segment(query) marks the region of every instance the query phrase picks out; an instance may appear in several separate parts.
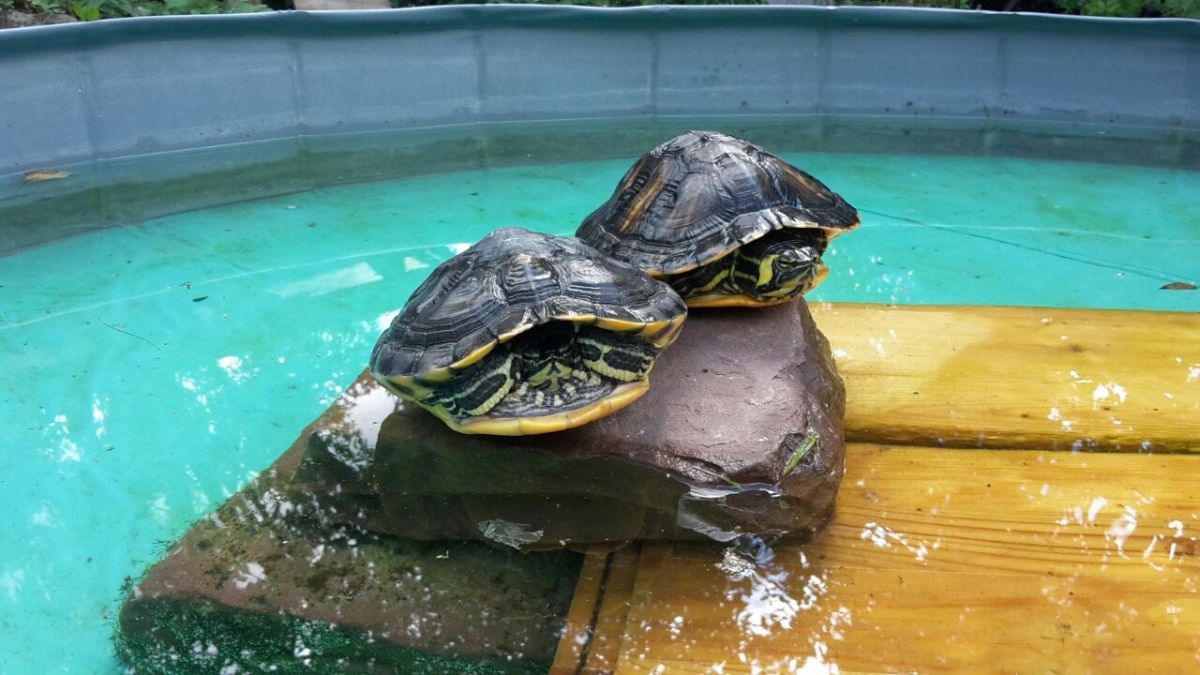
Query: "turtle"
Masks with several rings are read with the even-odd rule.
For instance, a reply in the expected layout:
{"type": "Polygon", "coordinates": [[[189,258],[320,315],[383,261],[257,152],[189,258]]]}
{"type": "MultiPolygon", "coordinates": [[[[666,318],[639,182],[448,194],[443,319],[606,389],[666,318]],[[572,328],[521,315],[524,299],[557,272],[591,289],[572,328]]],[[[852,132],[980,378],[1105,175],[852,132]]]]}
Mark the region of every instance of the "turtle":
{"type": "Polygon", "coordinates": [[[670,286],[601,253],[577,239],[538,233],[517,227],[493,231],[471,247],[437,266],[380,336],[371,354],[369,371],[391,392],[428,410],[457,432],[502,435],[538,434],[580,426],[627,406],[645,393],[656,357],[676,339],[687,314],[686,304],[670,286]]]}
{"type": "Polygon", "coordinates": [[[602,252],[627,262],[672,285],[685,299],[689,307],[760,306],[787,302],[815,288],[829,272],[820,258],[832,238],[856,228],[860,223],[858,211],[816,178],[750,142],[717,132],[688,131],[654,148],[632,165],[608,200],[583,220],[575,235],[602,252]]]}

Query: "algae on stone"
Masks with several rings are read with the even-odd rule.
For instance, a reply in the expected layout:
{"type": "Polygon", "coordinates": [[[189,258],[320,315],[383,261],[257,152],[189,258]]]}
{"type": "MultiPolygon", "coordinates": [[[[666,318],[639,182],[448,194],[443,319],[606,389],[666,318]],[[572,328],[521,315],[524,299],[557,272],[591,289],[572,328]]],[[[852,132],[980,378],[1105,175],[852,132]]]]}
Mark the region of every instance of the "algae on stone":
{"type": "Polygon", "coordinates": [[[123,607],[115,642],[118,655],[134,673],[163,674],[264,672],[289,673],[543,673],[552,659],[580,563],[580,555],[567,552],[530,555],[474,542],[418,542],[367,532],[351,524],[330,522],[322,503],[287,492],[284,478],[295,463],[291,452],[269,471],[188,532],[133,590],[123,607]]]}

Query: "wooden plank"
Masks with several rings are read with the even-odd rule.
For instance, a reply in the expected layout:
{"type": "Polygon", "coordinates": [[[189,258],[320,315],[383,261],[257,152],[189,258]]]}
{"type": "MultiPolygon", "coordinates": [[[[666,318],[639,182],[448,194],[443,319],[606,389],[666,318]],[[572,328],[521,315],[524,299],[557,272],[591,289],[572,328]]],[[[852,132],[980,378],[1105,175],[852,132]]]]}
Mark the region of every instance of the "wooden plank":
{"type": "Polygon", "coordinates": [[[597,607],[595,629],[583,668],[579,671],[579,675],[604,675],[615,672],[622,649],[630,602],[640,566],[640,544],[635,544],[615,552],[612,557],[605,591],[597,607]]]}
{"type": "Polygon", "coordinates": [[[847,439],[853,441],[963,447],[1180,451],[1200,452],[1200,314],[1009,307],[930,307],[813,303],[812,309],[819,326],[829,339],[847,387],[847,439]]]}
{"type": "Polygon", "coordinates": [[[596,547],[588,553],[568,616],[564,633],[551,669],[551,675],[606,675],[615,671],[622,644],[626,620],[640,558],[640,544],[634,543],[609,554],[606,547],[596,547]]]}
{"type": "Polygon", "coordinates": [[[752,565],[726,545],[644,544],[624,624],[616,673],[738,672],[851,671],[1184,672],[1200,668],[1200,564],[1197,559],[1200,524],[1200,458],[1190,455],[1147,455],[905,448],[852,444],[835,520],[817,541],[806,545],[782,544],[752,565]]]}
{"type": "Polygon", "coordinates": [[[594,631],[594,623],[597,607],[601,601],[602,589],[610,561],[610,556],[607,550],[598,548],[585,556],[571,604],[564,625],[563,635],[559,642],[550,672],[553,675],[565,675],[577,673],[581,667],[594,631]]]}

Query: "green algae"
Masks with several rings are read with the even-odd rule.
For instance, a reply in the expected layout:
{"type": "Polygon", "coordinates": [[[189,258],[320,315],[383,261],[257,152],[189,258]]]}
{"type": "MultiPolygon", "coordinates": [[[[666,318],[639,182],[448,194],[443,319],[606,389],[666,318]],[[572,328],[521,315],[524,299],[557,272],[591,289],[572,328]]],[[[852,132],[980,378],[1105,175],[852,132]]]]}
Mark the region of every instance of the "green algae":
{"type": "Polygon", "coordinates": [[[317,675],[420,673],[456,673],[486,675],[544,673],[549,668],[549,660],[504,661],[500,657],[479,661],[396,647],[365,632],[318,621],[305,621],[282,612],[249,613],[202,601],[171,600],[130,603],[122,614],[123,631],[114,638],[118,656],[137,675],[176,675],[259,672],[317,675]]]}

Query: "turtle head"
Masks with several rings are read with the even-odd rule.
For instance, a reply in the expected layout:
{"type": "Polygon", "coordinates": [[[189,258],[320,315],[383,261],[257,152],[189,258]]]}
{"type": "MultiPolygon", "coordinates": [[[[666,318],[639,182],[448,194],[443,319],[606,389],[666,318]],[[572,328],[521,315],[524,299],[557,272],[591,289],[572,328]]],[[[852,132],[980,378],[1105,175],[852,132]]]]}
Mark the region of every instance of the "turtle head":
{"type": "Polygon", "coordinates": [[[820,256],[825,246],[825,240],[820,231],[805,231],[796,232],[783,231],[775,232],[748,244],[738,251],[733,277],[734,282],[740,291],[755,299],[766,301],[785,300],[800,296],[812,290],[824,279],[828,272],[820,256]]]}

